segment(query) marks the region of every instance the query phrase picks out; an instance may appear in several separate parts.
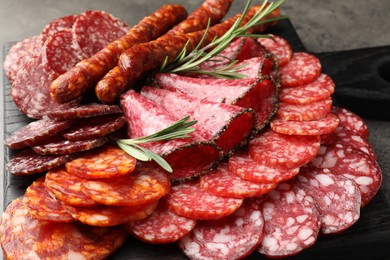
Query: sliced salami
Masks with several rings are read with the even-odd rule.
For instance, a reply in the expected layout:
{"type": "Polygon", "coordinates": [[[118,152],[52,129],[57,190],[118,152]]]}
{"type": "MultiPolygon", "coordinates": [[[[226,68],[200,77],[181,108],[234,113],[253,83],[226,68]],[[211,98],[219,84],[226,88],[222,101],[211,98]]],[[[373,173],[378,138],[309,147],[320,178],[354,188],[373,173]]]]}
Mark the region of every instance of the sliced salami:
{"type": "Polygon", "coordinates": [[[230,198],[226,198],[213,195],[200,188],[199,181],[194,181],[180,184],[172,187],[170,192],[165,196],[168,206],[168,208],[178,215],[194,219],[203,219],[201,220],[217,219],[231,214],[239,208],[243,201],[242,199],[230,198]]]}
{"type": "Polygon", "coordinates": [[[69,121],[57,121],[46,118],[34,121],[21,128],[17,130],[7,137],[4,142],[9,148],[14,149],[19,149],[37,144],[42,141],[43,141],[49,137],[53,136],[62,131],[70,127],[75,122],[69,121]]]}
{"type": "Polygon", "coordinates": [[[279,104],[279,108],[277,112],[277,116],[282,119],[286,120],[297,121],[305,121],[318,120],[325,117],[331,111],[333,103],[331,97],[327,98],[327,99],[307,104],[291,104],[280,102],[279,104]]]}
{"type": "Polygon", "coordinates": [[[66,222],[70,222],[75,220],[72,217],[63,207],[60,201],[52,197],[51,197],[44,184],[44,177],[42,177],[32,183],[26,190],[23,201],[32,217],[33,217],[41,221],[66,222]]]}
{"type": "Polygon", "coordinates": [[[58,109],[49,112],[45,115],[52,119],[61,120],[78,119],[98,116],[121,113],[122,111],[118,105],[108,105],[95,103],[86,104],[80,105],[67,109],[58,109]]]}
{"type": "Polygon", "coordinates": [[[271,167],[257,162],[252,159],[247,151],[241,151],[236,153],[230,157],[228,162],[230,170],[235,174],[243,179],[253,182],[260,183],[277,183],[283,181],[288,180],[292,178],[299,173],[300,168],[290,168],[292,169],[277,167],[271,167]]]}
{"type": "Polygon", "coordinates": [[[313,81],[321,75],[322,69],[321,63],[317,57],[311,54],[304,52],[294,52],[291,60],[284,66],[280,68],[280,82],[282,87],[294,87],[306,84],[313,81]]]}
{"type": "Polygon", "coordinates": [[[117,250],[124,242],[127,237],[127,233],[122,227],[106,228],[93,227],[81,224],[77,222],[65,223],[46,222],[37,220],[30,215],[21,198],[17,198],[12,202],[8,206],[3,214],[0,231],[0,239],[4,255],[9,259],[46,259],[50,257],[58,259],[104,259],[117,250]]]}
{"type": "Polygon", "coordinates": [[[348,110],[348,109],[337,107],[332,107],[332,112],[339,117],[340,121],[340,126],[350,131],[352,131],[360,135],[363,139],[367,140],[368,138],[369,130],[368,132],[368,127],[362,118],[353,112],[348,110]]]}
{"type": "Polygon", "coordinates": [[[280,183],[278,187],[260,199],[260,206],[265,220],[264,235],[263,240],[257,250],[268,257],[276,258],[277,257],[285,257],[295,255],[314,244],[317,238],[321,226],[317,209],[313,198],[306,193],[303,189],[288,183],[280,183]]]}
{"type": "Polygon", "coordinates": [[[110,115],[98,116],[81,121],[76,125],[65,131],[62,135],[65,139],[72,141],[78,141],[85,140],[107,136],[107,135],[116,131],[126,124],[126,120],[123,114],[116,114],[110,115]]]}
{"type": "Polygon", "coordinates": [[[42,41],[44,42],[50,37],[56,33],[64,30],[71,29],[73,25],[73,24],[78,17],[78,15],[71,15],[62,17],[53,20],[48,24],[45,26],[41,33],[42,41]]]}
{"type": "Polygon", "coordinates": [[[150,216],[142,220],[134,221],[129,222],[124,225],[128,232],[139,239],[149,243],[156,244],[171,243],[175,242],[186,235],[194,228],[196,224],[196,220],[177,215],[168,209],[165,204],[160,202],[157,207],[150,216]]]}
{"type": "Polygon", "coordinates": [[[242,259],[250,254],[258,246],[261,241],[263,236],[264,222],[263,216],[257,204],[251,200],[246,200],[240,208],[236,212],[229,216],[217,220],[207,221],[198,221],[197,224],[190,234],[179,240],[179,245],[184,254],[191,259],[242,259]]]}
{"type": "Polygon", "coordinates": [[[32,149],[39,154],[46,155],[56,155],[71,154],[83,151],[91,150],[92,149],[103,145],[107,143],[108,139],[104,137],[101,138],[78,141],[61,140],[34,146],[32,146],[32,149]]]}
{"type": "Polygon", "coordinates": [[[329,146],[322,146],[317,156],[310,164],[311,166],[319,168],[328,168],[333,173],[342,175],[355,181],[359,188],[361,193],[361,205],[362,207],[368,204],[378,191],[381,185],[382,179],[382,172],[378,163],[365,153],[349,146],[341,144],[336,144],[329,146]]]}
{"type": "Polygon", "coordinates": [[[55,196],[59,200],[67,204],[75,206],[83,206],[88,207],[97,206],[98,204],[88,196],[81,191],[81,185],[83,178],[73,174],[67,172],[64,167],[58,167],[47,172],[45,176],[45,186],[49,193],[55,196]]]}
{"type": "Polygon", "coordinates": [[[251,181],[245,180],[231,172],[229,168],[228,163],[221,163],[218,168],[214,170],[206,175],[200,177],[200,187],[207,192],[208,192],[217,196],[232,198],[245,198],[259,196],[269,192],[277,186],[277,183],[256,183],[251,181]]]}
{"type": "Polygon", "coordinates": [[[361,196],[360,191],[357,185],[354,181],[343,176],[334,174],[327,169],[318,169],[304,168],[297,177],[298,185],[304,189],[306,193],[313,197],[320,215],[321,225],[321,232],[324,234],[332,234],[341,232],[353,225],[358,220],[360,216],[361,196]]]}
{"type": "Polygon", "coordinates": [[[325,74],[321,74],[318,78],[311,82],[303,85],[292,88],[281,88],[279,94],[279,100],[284,103],[293,104],[308,104],[319,101],[327,99],[333,94],[335,89],[335,85],[333,81],[329,76],[325,74]]]}
{"type": "Polygon", "coordinates": [[[42,155],[35,153],[32,149],[27,149],[19,153],[14,156],[6,163],[5,168],[9,173],[16,175],[30,175],[44,172],[64,164],[74,158],[72,155],[42,155]]]}
{"type": "Polygon", "coordinates": [[[113,178],[94,180],[84,180],[81,185],[83,192],[97,202],[105,205],[122,206],[134,206],[147,203],[150,203],[159,199],[167,194],[170,189],[170,180],[166,173],[162,169],[157,167],[149,168],[137,167],[136,171],[130,174],[113,178]]]}
{"type": "Polygon", "coordinates": [[[292,59],[293,53],[291,46],[288,41],[281,37],[274,35],[270,34],[271,38],[259,38],[258,40],[264,47],[270,51],[277,57],[280,68],[281,67],[285,65],[292,59]]]}
{"type": "Polygon", "coordinates": [[[275,119],[271,121],[270,126],[272,130],[281,134],[294,135],[323,135],[333,133],[337,128],[339,124],[339,118],[332,113],[330,113],[321,119],[309,121],[295,121],[279,119],[275,119]]]}
{"type": "Polygon", "coordinates": [[[266,132],[260,134],[249,142],[249,153],[252,159],[253,159],[261,164],[272,167],[295,168],[302,166],[314,159],[320,147],[320,136],[300,136],[280,134],[268,129],[266,132]]]}

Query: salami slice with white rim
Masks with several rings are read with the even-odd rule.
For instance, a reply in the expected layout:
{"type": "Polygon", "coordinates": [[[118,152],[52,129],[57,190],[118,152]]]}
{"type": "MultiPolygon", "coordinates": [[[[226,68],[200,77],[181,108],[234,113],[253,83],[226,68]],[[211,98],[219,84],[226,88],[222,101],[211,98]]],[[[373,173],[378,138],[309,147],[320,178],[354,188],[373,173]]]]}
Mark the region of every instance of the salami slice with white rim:
{"type": "Polygon", "coordinates": [[[74,23],[78,17],[78,15],[71,15],[62,17],[52,20],[50,23],[45,26],[41,33],[42,41],[44,42],[55,33],[68,29],[71,29],[74,23]]]}
{"type": "Polygon", "coordinates": [[[307,104],[291,104],[280,102],[279,104],[279,108],[277,112],[277,116],[282,119],[286,120],[297,121],[307,121],[318,120],[325,117],[331,111],[333,103],[331,97],[327,98],[327,99],[307,104]]]}
{"type": "Polygon", "coordinates": [[[291,46],[288,41],[283,38],[276,35],[270,34],[271,38],[259,38],[258,40],[264,47],[270,51],[277,57],[280,68],[281,67],[285,65],[292,59],[293,53],[291,46]]]}

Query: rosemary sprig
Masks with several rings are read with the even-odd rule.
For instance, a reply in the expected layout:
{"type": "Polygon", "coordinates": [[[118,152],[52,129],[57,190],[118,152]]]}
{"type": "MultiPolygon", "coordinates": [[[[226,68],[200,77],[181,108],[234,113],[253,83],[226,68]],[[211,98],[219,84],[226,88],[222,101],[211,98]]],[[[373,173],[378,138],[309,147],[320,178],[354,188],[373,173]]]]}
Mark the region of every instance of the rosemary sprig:
{"type": "Polygon", "coordinates": [[[141,146],[139,144],[181,138],[186,138],[191,137],[187,134],[193,133],[194,128],[189,128],[198,122],[196,120],[188,121],[190,117],[187,116],[175,122],[175,123],[170,126],[150,135],[138,138],[130,139],[122,139],[116,140],[117,145],[123,150],[135,158],[141,161],[149,161],[153,160],[168,172],[172,172],[173,170],[167,161],[157,154],[152,151],[141,146]]]}
{"type": "Polygon", "coordinates": [[[181,52],[171,64],[164,63],[160,70],[164,72],[176,73],[191,72],[191,73],[206,74],[218,78],[225,78],[232,79],[245,77],[236,71],[241,67],[234,67],[235,61],[233,61],[224,67],[208,71],[200,69],[199,65],[204,62],[209,60],[217,56],[222,51],[237,37],[269,37],[259,34],[247,34],[246,32],[253,27],[261,24],[278,20],[285,19],[285,16],[281,16],[276,18],[263,19],[268,15],[281,6],[285,0],[280,0],[276,2],[269,2],[265,0],[253,17],[245,24],[241,25],[243,20],[251,5],[252,0],[248,0],[243,11],[241,16],[225,34],[218,38],[215,38],[212,42],[201,48],[202,44],[209,29],[209,24],[202,39],[195,49],[188,54],[187,53],[186,48],[187,50],[188,42],[184,47],[181,52]]]}

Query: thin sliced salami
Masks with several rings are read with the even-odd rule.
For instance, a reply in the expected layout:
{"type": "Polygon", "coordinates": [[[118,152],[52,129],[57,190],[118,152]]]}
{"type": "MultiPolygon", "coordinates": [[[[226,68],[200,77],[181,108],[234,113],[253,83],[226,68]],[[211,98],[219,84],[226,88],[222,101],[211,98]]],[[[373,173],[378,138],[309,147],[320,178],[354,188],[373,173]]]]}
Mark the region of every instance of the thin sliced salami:
{"type": "Polygon", "coordinates": [[[332,113],[329,114],[322,118],[317,120],[307,121],[295,121],[279,119],[275,119],[271,121],[270,126],[272,130],[281,134],[294,135],[319,135],[332,134],[337,128],[339,124],[339,118],[332,113]]]}
{"type": "Polygon", "coordinates": [[[61,140],[34,146],[32,146],[32,149],[39,154],[46,155],[56,155],[71,154],[83,151],[91,150],[92,149],[103,145],[107,143],[108,139],[104,137],[101,138],[78,141],[61,140]]]}
{"type": "Polygon", "coordinates": [[[339,117],[340,121],[340,126],[350,131],[352,131],[360,135],[363,139],[367,140],[369,134],[368,127],[362,118],[353,112],[348,110],[348,109],[338,107],[334,107],[333,106],[332,111],[335,115],[339,117]]]}
{"type": "Polygon", "coordinates": [[[232,198],[245,198],[259,196],[269,192],[277,186],[277,183],[256,183],[251,181],[245,180],[231,172],[229,168],[227,163],[221,163],[218,168],[214,170],[206,175],[200,177],[200,187],[206,191],[217,196],[232,198]]]}
{"type": "Polygon", "coordinates": [[[52,119],[61,120],[78,119],[98,116],[121,113],[122,112],[119,106],[115,105],[108,105],[95,103],[86,104],[80,105],[67,109],[61,109],[50,111],[45,115],[52,119]]]}
{"type": "Polygon", "coordinates": [[[159,199],[167,194],[170,189],[170,180],[166,173],[160,168],[156,167],[145,168],[140,166],[133,173],[113,178],[94,180],[84,180],[81,185],[82,191],[87,195],[97,202],[105,205],[122,206],[134,206],[147,203],[150,203],[159,199]]]}
{"type": "Polygon", "coordinates": [[[311,54],[304,52],[294,52],[291,60],[284,66],[280,68],[280,82],[282,87],[294,87],[306,84],[313,81],[321,75],[322,69],[321,63],[317,57],[311,54]]]}
{"type": "Polygon", "coordinates": [[[62,17],[53,20],[48,24],[45,26],[41,33],[42,41],[44,42],[50,37],[56,33],[64,30],[71,29],[73,25],[73,24],[78,17],[78,15],[71,15],[62,17]]]}
{"type": "Polygon", "coordinates": [[[231,214],[239,208],[244,200],[241,199],[220,197],[206,192],[200,188],[198,180],[194,182],[186,182],[172,187],[170,193],[165,197],[168,205],[168,208],[178,215],[194,219],[203,219],[201,220],[217,219],[231,214]]]}
{"type": "Polygon", "coordinates": [[[172,243],[175,242],[186,235],[194,228],[196,224],[196,220],[177,215],[168,209],[165,204],[160,202],[157,207],[150,216],[142,220],[135,221],[131,221],[125,224],[124,225],[128,232],[132,235],[146,242],[154,244],[172,243]]]}
{"type": "Polygon", "coordinates": [[[317,209],[313,198],[306,193],[303,189],[288,183],[280,183],[278,187],[260,199],[260,206],[265,220],[264,235],[263,240],[257,250],[268,257],[276,258],[277,257],[285,257],[295,255],[314,244],[317,238],[321,226],[317,209]]]}
{"type": "Polygon", "coordinates": [[[290,168],[292,169],[277,167],[271,167],[257,162],[252,159],[247,151],[241,151],[236,153],[230,157],[228,162],[230,170],[235,174],[243,179],[253,182],[262,183],[277,183],[283,181],[288,180],[292,178],[299,173],[300,168],[290,168]]]}
{"type": "Polygon", "coordinates": [[[281,37],[274,35],[270,34],[271,38],[259,38],[258,40],[264,47],[270,51],[277,57],[280,68],[281,67],[285,65],[292,59],[293,53],[291,46],[288,41],[281,37]]]}
{"type": "Polygon", "coordinates": [[[326,169],[318,169],[304,168],[297,177],[298,185],[304,189],[306,193],[313,197],[320,215],[321,225],[321,232],[324,234],[332,234],[341,232],[353,225],[360,217],[361,196],[359,188],[355,182],[341,175],[337,175],[326,169]]]}
{"type": "Polygon", "coordinates": [[[267,166],[273,167],[296,168],[304,165],[314,159],[320,147],[320,136],[300,136],[280,134],[268,129],[266,132],[260,134],[249,142],[249,153],[252,159],[267,166]]]}
{"type": "Polygon", "coordinates": [[[42,177],[32,183],[26,190],[24,197],[23,202],[28,209],[30,214],[35,218],[42,221],[63,222],[70,222],[75,220],[72,217],[63,207],[60,201],[52,197],[51,197],[44,184],[44,177],[42,177]]]}
{"type": "Polygon", "coordinates": [[[279,101],[290,104],[308,104],[319,101],[327,99],[333,94],[335,89],[335,85],[333,81],[329,76],[325,74],[321,74],[318,78],[311,82],[303,85],[292,88],[281,88],[279,94],[279,101]]]}
{"type": "Polygon", "coordinates": [[[279,108],[277,112],[277,116],[282,119],[286,120],[297,121],[305,121],[318,120],[325,117],[331,111],[333,103],[331,97],[327,98],[327,99],[307,104],[291,104],[280,102],[279,104],[279,108]]]}
{"type": "Polygon", "coordinates": [[[47,172],[45,176],[45,186],[49,193],[54,195],[57,199],[67,204],[75,206],[83,206],[88,207],[97,206],[98,204],[88,196],[81,191],[81,185],[83,178],[73,174],[67,172],[64,167],[58,167],[47,172]]]}
{"type": "Polygon", "coordinates": [[[72,155],[42,155],[35,153],[32,149],[27,149],[13,156],[11,160],[6,163],[5,168],[9,173],[22,176],[26,175],[30,175],[44,172],[64,164],[74,158],[72,155]]]}
{"type": "Polygon", "coordinates": [[[4,255],[9,259],[47,259],[48,256],[58,259],[104,259],[117,250],[124,242],[127,237],[127,233],[122,227],[106,228],[93,227],[81,224],[77,222],[65,223],[46,222],[37,220],[30,215],[21,198],[17,198],[12,202],[8,206],[3,214],[0,231],[0,239],[4,255]]]}
{"type": "Polygon", "coordinates": [[[202,221],[198,221],[196,226],[190,234],[179,240],[179,245],[184,254],[191,259],[242,259],[250,254],[258,246],[261,241],[263,236],[264,224],[263,216],[257,204],[251,200],[246,200],[240,208],[236,212],[229,216],[216,220],[202,221]]]}

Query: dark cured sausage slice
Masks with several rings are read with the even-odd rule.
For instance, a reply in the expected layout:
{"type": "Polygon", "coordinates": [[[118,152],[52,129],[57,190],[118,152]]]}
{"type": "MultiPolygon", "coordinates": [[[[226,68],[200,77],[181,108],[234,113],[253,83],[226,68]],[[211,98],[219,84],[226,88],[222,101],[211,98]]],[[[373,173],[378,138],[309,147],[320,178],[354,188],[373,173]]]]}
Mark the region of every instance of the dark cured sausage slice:
{"type": "Polygon", "coordinates": [[[134,236],[146,242],[155,244],[170,243],[175,242],[182,237],[188,234],[195,226],[196,220],[177,215],[171,211],[166,207],[165,203],[160,202],[157,207],[150,216],[142,220],[135,221],[131,221],[125,224],[124,225],[128,232],[134,236]]]}
{"type": "Polygon", "coordinates": [[[164,109],[177,120],[178,120],[190,114],[192,120],[198,120],[194,127],[197,134],[210,141],[214,142],[221,148],[225,155],[229,155],[237,148],[246,144],[248,139],[252,132],[255,126],[256,118],[253,111],[236,106],[204,100],[197,99],[178,92],[150,87],[142,87],[141,94],[164,109]]]}
{"type": "Polygon", "coordinates": [[[44,177],[42,177],[32,183],[26,190],[23,202],[28,209],[30,214],[35,218],[41,221],[66,222],[70,222],[75,220],[72,217],[63,207],[60,201],[52,197],[51,197],[44,184],[44,177]]]}
{"type": "Polygon", "coordinates": [[[321,226],[319,218],[319,214],[316,208],[313,198],[307,194],[304,190],[294,185],[287,183],[280,183],[277,188],[260,199],[260,205],[265,221],[265,227],[264,236],[261,244],[257,250],[268,257],[277,258],[291,256],[298,253],[314,244],[316,240],[321,226]]]}
{"type": "MultiPolygon", "coordinates": [[[[183,139],[175,139],[167,141],[163,141],[143,144],[143,146],[164,157],[173,169],[173,173],[168,174],[172,181],[182,181],[203,174],[211,169],[220,157],[220,152],[217,146],[192,133],[191,137],[183,139]]],[[[131,138],[141,137],[152,134],[171,125],[176,121],[163,109],[141,95],[132,90],[122,95],[121,104],[128,123],[128,136],[131,138]]]]}
{"type": "Polygon", "coordinates": [[[116,114],[122,112],[118,105],[107,105],[95,103],[80,105],[67,109],[61,109],[50,111],[45,115],[52,119],[61,120],[78,119],[90,117],[100,116],[108,114],[116,114]]]}
{"type": "Polygon", "coordinates": [[[245,200],[242,206],[236,212],[229,216],[217,220],[199,221],[191,233],[180,240],[179,245],[184,254],[193,259],[242,259],[253,251],[261,241],[263,236],[264,221],[263,216],[256,202],[249,200],[245,200]]]}
{"type": "Polygon", "coordinates": [[[108,139],[104,137],[100,138],[80,141],[75,141],[61,140],[34,146],[31,148],[36,152],[43,155],[53,155],[72,154],[78,152],[90,150],[97,147],[101,146],[107,143],[108,139]]]}
{"type": "Polygon", "coordinates": [[[200,188],[198,180],[195,182],[186,182],[172,187],[170,191],[165,198],[168,205],[168,209],[172,210],[176,214],[190,218],[206,220],[213,219],[217,219],[231,214],[239,208],[243,201],[242,199],[229,198],[219,197],[206,192],[200,188]]]}
{"type": "Polygon", "coordinates": [[[259,196],[269,192],[277,186],[277,183],[256,183],[251,181],[245,180],[230,171],[227,163],[221,163],[218,168],[214,170],[206,175],[200,177],[200,187],[207,192],[208,192],[217,196],[232,198],[243,198],[259,196]]]}
{"type": "Polygon", "coordinates": [[[277,57],[280,68],[281,67],[287,64],[292,58],[293,54],[291,46],[288,41],[278,36],[270,34],[271,38],[259,38],[258,41],[266,48],[270,51],[277,57]]]}
{"type": "Polygon", "coordinates": [[[167,194],[171,187],[169,178],[165,172],[161,168],[157,167],[144,168],[141,166],[137,166],[137,169],[133,172],[124,176],[95,180],[89,180],[85,179],[81,184],[81,188],[84,193],[100,204],[116,206],[134,206],[149,203],[156,201],[167,194]]]}
{"type": "Polygon", "coordinates": [[[277,183],[283,181],[288,180],[292,178],[299,173],[300,168],[285,169],[278,167],[270,167],[264,164],[259,163],[253,160],[249,155],[247,151],[241,151],[236,153],[230,157],[228,162],[230,170],[235,174],[243,179],[248,180],[253,182],[264,183],[277,183]]]}
{"type": "Polygon", "coordinates": [[[331,111],[332,107],[332,100],[329,96],[327,99],[307,104],[289,104],[281,102],[279,104],[279,108],[277,112],[277,116],[282,119],[286,120],[297,121],[305,121],[318,120],[325,117],[331,111]]]}
{"type": "Polygon", "coordinates": [[[268,166],[273,167],[296,168],[304,165],[314,159],[320,147],[320,136],[291,136],[277,133],[271,130],[267,130],[267,131],[259,135],[250,141],[249,146],[249,153],[252,159],[268,166]]]}
{"type": "Polygon", "coordinates": [[[41,33],[42,41],[44,42],[50,37],[54,34],[60,31],[68,29],[71,29],[75,21],[78,17],[78,15],[68,15],[70,16],[66,16],[55,19],[45,26],[41,33]]]}
{"type": "Polygon", "coordinates": [[[321,233],[328,234],[338,233],[353,225],[360,218],[360,211],[361,195],[358,186],[351,180],[341,175],[336,175],[327,169],[316,169],[304,168],[296,179],[298,185],[304,189],[306,193],[313,197],[320,215],[321,225],[321,233]]]}
{"type": "Polygon", "coordinates": [[[338,107],[334,107],[333,106],[332,111],[335,115],[339,117],[340,121],[340,126],[346,129],[354,132],[360,135],[363,139],[367,140],[368,138],[369,130],[368,132],[368,127],[361,117],[356,114],[353,112],[348,110],[348,109],[338,107]]]}
{"type": "Polygon", "coordinates": [[[3,215],[0,231],[0,239],[4,254],[9,259],[47,259],[49,256],[56,259],[102,259],[106,258],[120,247],[124,242],[127,237],[127,233],[122,227],[106,228],[93,227],[81,224],[77,222],[63,223],[43,222],[31,217],[27,209],[23,204],[21,198],[18,198],[9,204],[3,215]]]}

